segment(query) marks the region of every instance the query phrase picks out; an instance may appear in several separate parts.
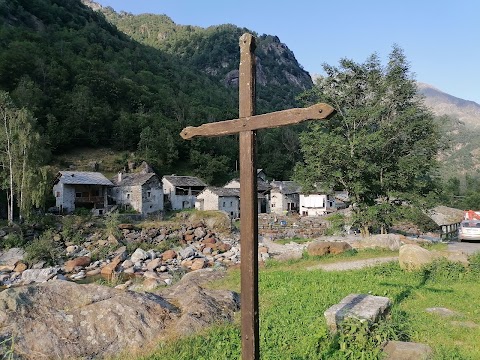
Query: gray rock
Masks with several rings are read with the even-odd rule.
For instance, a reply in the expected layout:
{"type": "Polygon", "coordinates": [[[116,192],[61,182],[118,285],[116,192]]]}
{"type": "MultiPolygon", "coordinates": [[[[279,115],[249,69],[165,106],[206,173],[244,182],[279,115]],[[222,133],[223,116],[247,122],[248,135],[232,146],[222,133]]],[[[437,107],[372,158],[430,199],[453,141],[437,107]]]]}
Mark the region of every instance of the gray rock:
{"type": "Polygon", "coordinates": [[[421,267],[434,261],[437,257],[435,254],[417,245],[413,244],[408,244],[400,247],[399,254],[399,261],[401,269],[409,270],[413,270],[421,268],[421,267]]]}
{"type": "Polygon", "coordinates": [[[22,275],[21,279],[22,283],[28,284],[33,282],[38,283],[46,282],[47,281],[51,279],[56,275],[57,275],[58,269],[54,267],[48,267],[50,268],[40,269],[28,269],[23,272],[22,275]]]}
{"type": "Polygon", "coordinates": [[[18,262],[23,260],[25,255],[25,251],[23,249],[19,248],[12,248],[1,254],[0,259],[0,265],[11,265],[13,266],[18,262]]]}
{"type": "Polygon", "coordinates": [[[457,315],[457,313],[447,308],[438,307],[434,307],[432,308],[427,308],[426,311],[430,313],[433,313],[440,316],[445,317],[450,317],[456,315],[457,315]]]}
{"type": "Polygon", "coordinates": [[[134,266],[134,263],[129,259],[128,259],[124,261],[121,266],[125,269],[126,269],[130,268],[134,266]]]}
{"type": "Polygon", "coordinates": [[[145,259],[149,258],[149,254],[147,252],[140,248],[137,248],[134,252],[131,257],[131,261],[134,263],[145,260],[145,259]]]}
{"type": "Polygon", "coordinates": [[[386,360],[427,360],[431,358],[432,354],[432,349],[428,346],[424,344],[409,342],[393,341],[389,341],[386,345],[383,350],[386,354],[386,360]]]}
{"type": "Polygon", "coordinates": [[[154,270],[161,265],[162,261],[160,258],[155,258],[146,264],[146,266],[147,270],[152,271],[154,270]]]}
{"type": "Polygon", "coordinates": [[[342,321],[348,318],[354,318],[374,322],[387,311],[391,304],[390,299],[385,297],[375,296],[364,294],[351,294],[342,299],[339,303],[332,306],[323,313],[326,319],[327,325],[331,331],[336,332],[342,321]]]}
{"type": "Polygon", "coordinates": [[[147,251],[147,255],[148,253],[149,259],[151,259],[152,260],[157,258],[157,256],[156,252],[152,249],[151,249],[147,251]]]}
{"type": "Polygon", "coordinates": [[[186,259],[191,258],[189,257],[194,257],[196,254],[196,252],[194,248],[190,246],[187,247],[181,250],[179,254],[180,254],[181,258],[186,259]]]}
{"type": "Polygon", "coordinates": [[[359,241],[358,243],[361,248],[375,248],[388,249],[394,251],[399,250],[402,244],[401,240],[405,238],[403,235],[393,234],[380,234],[378,235],[374,235],[365,238],[359,241]]]}
{"type": "Polygon", "coordinates": [[[194,231],[194,235],[197,239],[201,239],[201,238],[205,237],[206,233],[205,229],[202,227],[197,227],[194,231]]]}
{"type": "Polygon", "coordinates": [[[106,358],[130,351],[141,349],[161,338],[165,338],[177,334],[190,334],[209,325],[233,319],[233,312],[238,310],[238,295],[232,292],[207,290],[201,288],[193,282],[180,282],[175,291],[168,294],[169,302],[162,296],[120,290],[94,284],[77,284],[70,282],[51,281],[46,283],[7,289],[0,293],[0,338],[6,338],[16,333],[14,351],[26,359],[55,359],[106,358]],[[178,304],[178,308],[170,304],[178,304]]]}

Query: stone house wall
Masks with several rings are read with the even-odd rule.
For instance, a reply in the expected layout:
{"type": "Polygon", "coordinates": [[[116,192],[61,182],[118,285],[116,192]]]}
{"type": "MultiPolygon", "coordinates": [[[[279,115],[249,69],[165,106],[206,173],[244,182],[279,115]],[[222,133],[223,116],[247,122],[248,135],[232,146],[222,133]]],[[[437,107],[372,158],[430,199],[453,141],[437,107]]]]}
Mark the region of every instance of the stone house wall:
{"type": "Polygon", "coordinates": [[[292,205],[297,211],[299,206],[299,195],[295,193],[289,194],[284,194],[278,189],[271,189],[270,206],[270,212],[276,214],[280,214],[278,215],[284,214],[292,209],[292,205]]]}
{"type": "Polygon", "coordinates": [[[239,198],[235,196],[219,196],[210,190],[206,189],[202,193],[198,195],[195,204],[195,208],[198,210],[220,210],[226,212],[231,218],[235,218],[239,217],[239,198]]]}

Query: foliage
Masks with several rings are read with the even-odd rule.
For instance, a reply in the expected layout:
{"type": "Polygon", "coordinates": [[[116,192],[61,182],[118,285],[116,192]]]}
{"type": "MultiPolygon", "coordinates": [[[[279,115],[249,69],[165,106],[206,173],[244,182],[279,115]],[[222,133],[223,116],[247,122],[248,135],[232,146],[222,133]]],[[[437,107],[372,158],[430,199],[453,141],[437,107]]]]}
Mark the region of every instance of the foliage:
{"type": "Polygon", "coordinates": [[[342,234],[344,230],[345,222],[345,216],[342,214],[338,213],[330,215],[326,217],[326,219],[330,224],[326,231],[325,235],[335,235],[342,234]]]}
{"type": "Polygon", "coordinates": [[[47,230],[38,237],[33,240],[27,245],[25,249],[26,253],[26,261],[30,263],[36,261],[45,261],[48,265],[53,265],[57,264],[63,253],[62,248],[59,243],[54,240],[54,234],[52,230],[47,230]]]}
{"type": "Polygon", "coordinates": [[[435,189],[434,174],[437,165],[435,158],[440,146],[438,131],[433,121],[433,116],[417,96],[417,89],[402,50],[394,46],[386,66],[381,65],[378,56],[374,54],[363,65],[347,59],[341,59],[339,67],[324,65],[326,76],[318,80],[314,89],[303,94],[302,98],[306,104],[321,101],[332,105],[338,113],[327,122],[309,124],[309,130],[300,136],[301,149],[305,161],[296,166],[295,177],[308,190],[314,190],[316,185],[347,190],[354,204],[355,220],[367,234],[375,225],[386,229],[391,223],[391,207],[394,202],[409,200],[424,205],[423,197],[435,189]]]}
{"type": "Polygon", "coordinates": [[[107,236],[112,235],[118,238],[121,234],[119,227],[118,227],[121,222],[120,220],[121,218],[119,212],[115,211],[111,212],[110,212],[105,216],[104,221],[106,229],[107,236]]]}
{"type": "Polygon", "coordinates": [[[13,232],[8,234],[3,238],[2,244],[1,242],[1,247],[6,250],[13,248],[19,247],[21,248],[25,246],[26,242],[26,240],[21,233],[13,232]]]}
{"type": "Polygon", "coordinates": [[[46,198],[45,189],[48,178],[48,171],[42,167],[48,159],[48,152],[44,146],[43,140],[36,129],[37,124],[31,113],[24,108],[20,109],[15,107],[8,93],[0,90],[0,119],[3,127],[0,133],[0,158],[2,169],[0,175],[3,190],[7,190],[8,219],[11,224],[14,218],[15,202],[19,210],[20,217],[29,216],[32,206],[40,207],[44,205],[46,198]]]}
{"type": "MultiPolygon", "coordinates": [[[[102,13],[86,7],[78,0],[12,0],[0,3],[0,41],[2,48],[0,55],[0,89],[9,92],[18,109],[26,108],[37,120],[39,133],[54,154],[62,153],[75,147],[110,147],[118,150],[134,152],[137,160],[147,160],[161,176],[182,169],[186,175],[201,171],[199,164],[208,166],[209,173],[200,175],[210,178],[213,184],[222,184],[232,176],[238,156],[238,139],[232,137],[184,142],[179,135],[182,128],[189,125],[195,126],[203,123],[238,117],[238,91],[235,82],[226,81],[227,74],[238,69],[239,58],[238,37],[247,30],[233,25],[222,25],[203,29],[198,27],[177,25],[165,15],[114,13],[111,8],[104,9],[102,13]],[[198,151],[201,156],[192,156],[192,150],[198,151]]],[[[312,86],[310,76],[300,66],[291,52],[275,36],[260,35],[258,39],[257,57],[262,65],[262,79],[257,88],[257,114],[297,106],[296,95],[312,86]],[[291,80],[293,75],[300,83],[291,80]]],[[[271,177],[284,178],[290,175],[293,165],[299,158],[297,130],[276,129],[259,133],[259,166],[264,168],[271,177]],[[284,151],[271,152],[279,147],[284,151]]]]}

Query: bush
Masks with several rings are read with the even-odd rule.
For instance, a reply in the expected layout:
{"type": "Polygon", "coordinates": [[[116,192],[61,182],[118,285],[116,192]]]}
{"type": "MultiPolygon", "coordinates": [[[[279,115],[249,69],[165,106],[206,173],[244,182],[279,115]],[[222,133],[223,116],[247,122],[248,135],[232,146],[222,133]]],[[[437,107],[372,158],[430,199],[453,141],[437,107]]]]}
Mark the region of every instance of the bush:
{"type": "Polygon", "coordinates": [[[343,233],[345,224],[345,219],[344,215],[337,213],[326,217],[326,221],[327,219],[331,225],[326,229],[325,234],[326,235],[334,235],[343,233]]]}
{"type": "Polygon", "coordinates": [[[422,276],[425,282],[430,281],[457,281],[464,278],[467,270],[466,270],[465,266],[458,262],[451,262],[444,258],[435,260],[431,263],[424,266],[421,271],[422,276]]]}
{"type": "Polygon", "coordinates": [[[36,238],[29,244],[25,247],[26,255],[25,261],[30,262],[45,261],[47,264],[52,265],[56,264],[61,257],[63,251],[60,245],[53,239],[54,235],[51,230],[47,230],[37,238],[36,238]]]}
{"type": "Polygon", "coordinates": [[[14,232],[10,233],[4,237],[2,242],[1,245],[2,248],[7,250],[13,248],[19,248],[24,247],[25,243],[26,245],[26,241],[24,238],[21,233],[12,233],[14,232]]]}

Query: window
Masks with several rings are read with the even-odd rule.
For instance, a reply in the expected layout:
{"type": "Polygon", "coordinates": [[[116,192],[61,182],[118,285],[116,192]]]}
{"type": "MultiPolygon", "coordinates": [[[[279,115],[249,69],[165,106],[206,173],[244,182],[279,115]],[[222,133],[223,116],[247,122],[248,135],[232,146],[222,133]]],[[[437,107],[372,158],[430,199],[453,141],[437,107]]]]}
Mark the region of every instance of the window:
{"type": "Polygon", "coordinates": [[[76,192],[76,197],[80,198],[81,196],[82,198],[82,193],[80,192],[76,192]]]}
{"type": "Polygon", "coordinates": [[[93,191],[93,196],[98,196],[96,197],[100,196],[100,193],[98,189],[93,191]]]}
{"type": "Polygon", "coordinates": [[[56,197],[60,197],[60,192],[57,191],[56,193],[56,197]]]}
{"type": "Polygon", "coordinates": [[[128,199],[130,199],[130,195],[132,194],[128,193],[126,195],[127,200],[128,199]]]}
{"type": "Polygon", "coordinates": [[[223,205],[224,208],[226,206],[226,202],[224,200],[223,205]]]}
{"type": "Polygon", "coordinates": [[[233,201],[230,202],[230,207],[234,206],[233,205],[233,201]]]}
{"type": "Polygon", "coordinates": [[[147,191],[147,197],[151,197],[151,192],[149,191],[147,191]]]}
{"type": "Polygon", "coordinates": [[[271,207],[274,208],[275,207],[275,203],[271,203],[271,207]]]}

